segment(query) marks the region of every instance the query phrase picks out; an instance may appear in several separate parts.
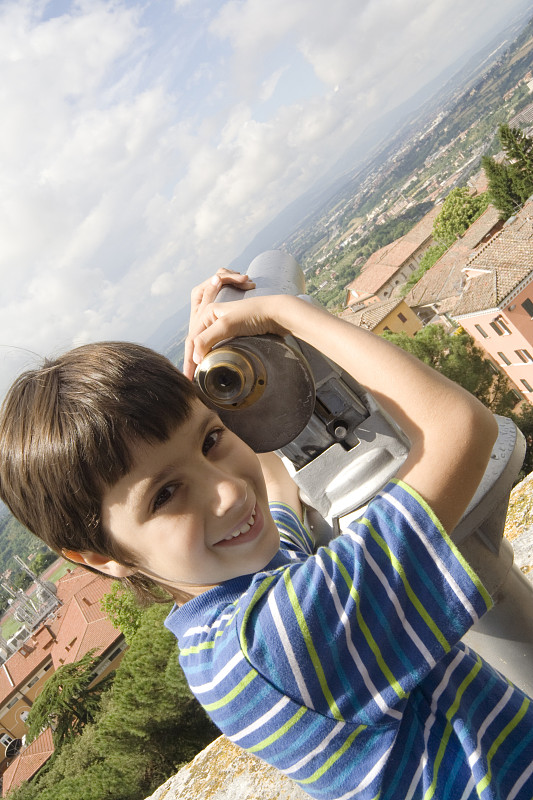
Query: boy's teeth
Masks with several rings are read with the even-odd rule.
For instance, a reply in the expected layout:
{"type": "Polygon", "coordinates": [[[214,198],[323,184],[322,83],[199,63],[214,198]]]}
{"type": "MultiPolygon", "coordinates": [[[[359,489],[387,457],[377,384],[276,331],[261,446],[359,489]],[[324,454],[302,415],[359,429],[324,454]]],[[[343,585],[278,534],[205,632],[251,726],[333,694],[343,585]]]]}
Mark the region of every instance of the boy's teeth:
{"type": "Polygon", "coordinates": [[[255,516],[255,508],[248,521],[237,531],[229,536],[225,537],[225,540],[229,540],[247,532],[252,526],[254,522],[255,516]]]}

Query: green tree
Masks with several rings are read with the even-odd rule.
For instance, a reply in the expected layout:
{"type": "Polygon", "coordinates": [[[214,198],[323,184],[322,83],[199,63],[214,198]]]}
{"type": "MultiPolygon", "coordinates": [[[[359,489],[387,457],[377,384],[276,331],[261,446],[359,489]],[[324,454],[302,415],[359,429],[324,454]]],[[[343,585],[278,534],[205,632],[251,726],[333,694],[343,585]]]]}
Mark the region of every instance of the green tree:
{"type": "Polygon", "coordinates": [[[80,733],[87,724],[93,721],[100,707],[101,692],[107,687],[107,681],[102,681],[90,689],[90,685],[94,678],[94,670],[98,660],[94,655],[95,648],[76,662],[63,665],[47,680],[41,692],[34,703],[27,718],[28,742],[33,741],[44,728],[51,727],[53,731],[54,746],[59,749],[66,740],[80,733]]]}
{"type": "Polygon", "coordinates": [[[436,242],[447,247],[451,246],[458,237],[463,235],[470,226],[486,209],[489,203],[488,193],[477,195],[471,195],[467,187],[463,186],[454,189],[449,193],[433,225],[433,237],[436,242]]]}
{"type": "Polygon", "coordinates": [[[141,800],[149,795],[175,771],[179,765],[189,760],[220,734],[191,694],[179,665],[176,639],[162,624],[169,607],[157,604],[143,611],[138,629],[117,671],[112,687],[102,695],[99,712],[95,714],[94,722],[86,724],[81,735],[66,740],[61,749],[30,783],[14,791],[9,800],[82,800],[141,800]]]}
{"type": "Polygon", "coordinates": [[[446,245],[442,244],[437,244],[432,246],[425,252],[420,261],[418,269],[411,274],[401,290],[401,296],[405,296],[411,289],[438,260],[444,253],[447,249],[446,245]]]}
{"type": "Polygon", "coordinates": [[[489,191],[492,203],[500,213],[500,219],[507,219],[514,214],[521,207],[522,203],[520,195],[515,191],[512,174],[507,166],[498,162],[491,158],[484,156],[482,159],[482,165],[485,171],[489,185],[489,191]]]}
{"type": "Polygon", "coordinates": [[[401,290],[401,295],[405,296],[412,288],[458,238],[463,235],[468,228],[486,209],[489,203],[488,193],[472,196],[466,186],[455,188],[450,192],[434,222],[432,235],[436,243],[425,252],[421,259],[418,269],[411,274],[401,290]]]}
{"type": "Polygon", "coordinates": [[[188,761],[219,733],[191,694],[179,665],[177,644],[173,635],[163,627],[162,622],[169,608],[157,605],[148,608],[143,614],[141,624],[117,672],[109,707],[98,728],[99,741],[103,749],[128,760],[133,752],[138,753],[150,782],[154,787],[164,780],[170,764],[188,761]]]}
{"type": "Polygon", "coordinates": [[[452,334],[447,333],[440,325],[427,325],[412,338],[403,333],[396,334],[387,332],[382,335],[462,386],[473,394],[490,409],[499,414],[509,414],[516,401],[505,375],[495,371],[494,367],[474,341],[466,332],[460,330],[452,334]]]}
{"type": "Polygon", "coordinates": [[[102,609],[107,615],[114,628],[120,630],[123,634],[129,645],[142,622],[143,610],[139,605],[132,591],[118,581],[113,581],[109,592],[103,596],[100,602],[102,609]]]}
{"type": "Polygon", "coordinates": [[[510,414],[512,419],[522,432],[526,440],[526,453],[519,478],[521,479],[526,475],[533,471],[533,406],[526,402],[517,413],[510,414]]]}
{"type": "Polygon", "coordinates": [[[14,588],[19,589],[26,590],[32,583],[32,579],[25,571],[21,570],[11,578],[11,583],[14,588]]]}
{"type": "Polygon", "coordinates": [[[498,132],[498,137],[507,160],[503,164],[496,162],[493,158],[485,157],[481,160],[489,182],[489,192],[491,200],[500,213],[501,218],[505,219],[517,212],[522,205],[533,192],[533,139],[527,136],[518,128],[511,128],[507,125],[500,125],[498,132]]]}
{"type": "Polygon", "coordinates": [[[51,551],[44,553],[38,553],[31,565],[34,572],[38,575],[45,571],[47,567],[51,565],[57,558],[57,554],[51,551]]]}
{"type": "Polygon", "coordinates": [[[519,128],[511,128],[506,124],[499,126],[498,136],[503,149],[509,162],[513,165],[516,175],[524,177],[529,181],[529,195],[533,189],[533,140],[529,137],[519,128]]]}

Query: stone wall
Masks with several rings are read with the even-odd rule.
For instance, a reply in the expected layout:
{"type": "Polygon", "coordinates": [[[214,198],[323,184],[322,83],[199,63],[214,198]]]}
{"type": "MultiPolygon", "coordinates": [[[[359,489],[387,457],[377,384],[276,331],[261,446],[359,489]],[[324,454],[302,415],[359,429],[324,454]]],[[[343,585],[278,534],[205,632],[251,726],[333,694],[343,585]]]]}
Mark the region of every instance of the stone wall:
{"type": "Polygon", "coordinates": [[[221,736],[195,757],[193,761],[184,767],[157,790],[148,800],[309,800],[309,796],[305,793],[291,780],[256,757],[248,754],[225,738],[221,736]]]}
{"type": "Polygon", "coordinates": [[[504,535],[512,544],[514,552],[514,562],[528,579],[533,583],[533,471],[512,490],[507,515],[504,535]]]}

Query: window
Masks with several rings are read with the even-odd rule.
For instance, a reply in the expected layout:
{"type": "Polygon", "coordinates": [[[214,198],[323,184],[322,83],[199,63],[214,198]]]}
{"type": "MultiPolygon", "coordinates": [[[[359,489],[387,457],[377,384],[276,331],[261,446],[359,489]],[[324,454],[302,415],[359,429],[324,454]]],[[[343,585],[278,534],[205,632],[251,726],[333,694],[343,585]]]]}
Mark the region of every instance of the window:
{"type": "Polygon", "coordinates": [[[11,709],[17,703],[19,699],[16,695],[15,697],[11,699],[7,705],[7,709],[11,709]]]}
{"type": "Polygon", "coordinates": [[[511,331],[501,316],[500,316],[490,323],[491,326],[496,332],[499,336],[511,334],[511,331]]]}
{"type": "Polygon", "coordinates": [[[13,739],[9,734],[5,733],[0,737],[0,742],[5,746],[9,745],[13,739]]]}
{"type": "Polygon", "coordinates": [[[484,338],[488,338],[488,335],[484,330],[479,324],[476,324],[475,327],[481,335],[484,338]]]}
{"type": "Polygon", "coordinates": [[[528,298],[521,304],[525,311],[532,317],[533,317],[533,302],[532,300],[528,298]]]}
{"type": "Polygon", "coordinates": [[[521,350],[515,350],[515,352],[521,360],[522,362],[527,363],[533,362],[533,358],[529,352],[528,350],[523,349],[521,350]]]}
{"type": "Polygon", "coordinates": [[[511,362],[503,352],[498,352],[498,356],[500,357],[504,364],[509,365],[511,364],[511,362]]]}
{"type": "Polygon", "coordinates": [[[521,382],[529,393],[533,391],[533,387],[529,384],[527,380],[523,379],[521,379],[521,382]]]}
{"type": "Polygon", "coordinates": [[[403,323],[404,323],[408,320],[407,319],[403,314],[404,313],[399,313],[398,315],[398,319],[403,323]]]}
{"type": "Polygon", "coordinates": [[[38,675],[36,676],[30,680],[27,686],[30,688],[35,685],[38,681],[39,680],[39,676],[38,675]]]}

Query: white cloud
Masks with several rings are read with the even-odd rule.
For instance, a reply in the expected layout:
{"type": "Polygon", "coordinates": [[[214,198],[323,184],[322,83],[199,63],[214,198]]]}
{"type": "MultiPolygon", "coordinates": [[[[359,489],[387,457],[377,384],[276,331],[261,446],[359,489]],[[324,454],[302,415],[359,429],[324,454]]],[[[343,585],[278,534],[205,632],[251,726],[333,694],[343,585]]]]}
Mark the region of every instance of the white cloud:
{"type": "Polygon", "coordinates": [[[465,4],[460,0],[407,0],[401,5],[393,0],[269,0],[232,0],[221,4],[205,0],[174,0],[173,4],[144,4],[130,0],[81,0],[60,16],[48,18],[46,0],[5,0],[0,6],[0,272],[3,298],[0,313],[0,392],[29,356],[14,346],[47,354],[84,341],[109,338],[146,339],[162,319],[186,303],[192,286],[236,256],[263,225],[310,185],[377,112],[412,91],[442,68],[444,55],[466,47],[478,28],[510,13],[495,0],[465,4]],[[304,84],[298,65],[303,63],[316,82],[304,84]]]}
{"type": "Polygon", "coordinates": [[[347,95],[375,95],[400,101],[413,90],[413,86],[421,85],[439,73],[448,61],[453,61],[460,49],[465,49],[484,30],[488,30],[502,14],[501,6],[495,1],[475,0],[467,4],[460,0],[435,0],[429,4],[424,0],[365,0],[356,4],[351,0],[284,0],[271,0],[268,4],[260,0],[231,0],[224,4],[211,25],[211,31],[232,44],[237,71],[249,76],[260,70],[266,53],[280,41],[289,39],[309,61],[321,82],[333,90],[338,86],[345,89],[347,95]]]}
{"type": "Polygon", "coordinates": [[[289,66],[284,65],[273,72],[261,85],[259,92],[259,99],[264,102],[271,98],[274,93],[279,82],[282,76],[287,70],[289,66]]]}

